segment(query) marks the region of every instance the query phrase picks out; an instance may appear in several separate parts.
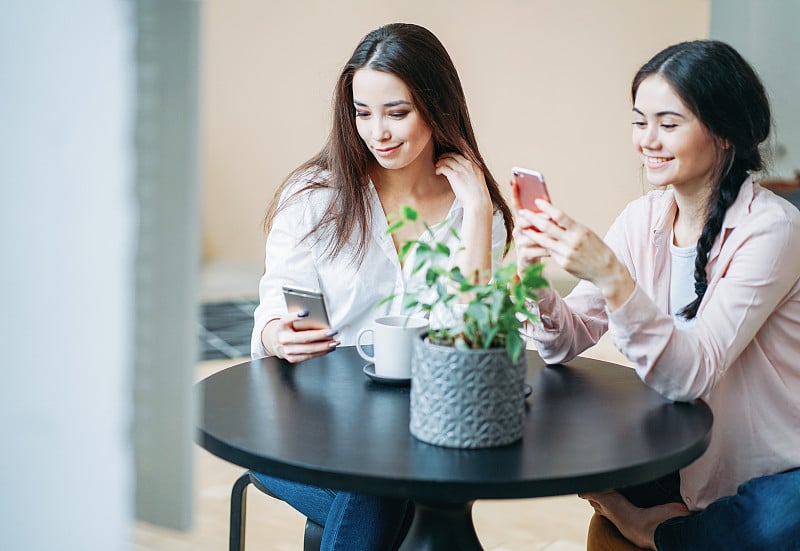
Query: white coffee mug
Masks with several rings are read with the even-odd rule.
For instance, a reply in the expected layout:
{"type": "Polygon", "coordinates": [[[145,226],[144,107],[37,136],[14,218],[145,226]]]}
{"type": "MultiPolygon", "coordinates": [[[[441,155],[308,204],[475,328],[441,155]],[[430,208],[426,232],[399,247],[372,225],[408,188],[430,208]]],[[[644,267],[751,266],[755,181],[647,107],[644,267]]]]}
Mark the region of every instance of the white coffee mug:
{"type": "Polygon", "coordinates": [[[358,353],[364,360],[374,363],[376,375],[387,378],[400,379],[408,379],[411,375],[411,362],[414,341],[428,328],[428,320],[423,318],[399,315],[375,318],[372,328],[363,328],[356,337],[356,348],[358,353]],[[374,356],[367,355],[361,345],[362,336],[369,332],[373,332],[373,346],[374,356]]]}

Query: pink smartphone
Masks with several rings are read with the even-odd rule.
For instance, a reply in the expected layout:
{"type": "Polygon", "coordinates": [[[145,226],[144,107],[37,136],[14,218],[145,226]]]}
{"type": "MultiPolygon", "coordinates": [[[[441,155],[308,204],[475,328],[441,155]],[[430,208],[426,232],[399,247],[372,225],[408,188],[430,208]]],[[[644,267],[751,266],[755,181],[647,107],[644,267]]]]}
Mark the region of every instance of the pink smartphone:
{"type": "Polygon", "coordinates": [[[518,208],[522,208],[537,212],[542,212],[535,204],[535,199],[543,199],[549,203],[550,199],[543,175],[538,171],[517,167],[513,167],[512,172],[513,178],[511,182],[513,196],[518,208]]]}

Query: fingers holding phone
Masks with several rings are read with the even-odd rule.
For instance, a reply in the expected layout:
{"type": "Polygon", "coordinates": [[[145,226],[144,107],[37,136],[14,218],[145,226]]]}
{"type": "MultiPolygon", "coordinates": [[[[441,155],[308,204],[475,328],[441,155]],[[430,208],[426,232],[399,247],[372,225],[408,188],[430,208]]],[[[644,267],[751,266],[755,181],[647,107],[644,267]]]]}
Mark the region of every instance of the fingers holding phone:
{"type": "Polygon", "coordinates": [[[280,318],[274,319],[267,324],[262,332],[262,339],[267,350],[272,354],[294,363],[329,353],[341,343],[334,338],[338,331],[331,329],[324,297],[320,291],[287,285],[283,285],[283,292],[287,307],[288,313],[280,318]]]}
{"type": "Polygon", "coordinates": [[[295,325],[299,321],[303,321],[303,317],[299,317],[297,313],[285,315],[281,317],[270,321],[265,327],[262,333],[262,339],[266,349],[270,354],[287,360],[292,363],[296,363],[329,353],[334,350],[340,343],[334,338],[337,332],[327,327],[315,329],[310,328],[298,330],[295,325]]]}
{"type": "Polygon", "coordinates": [[[543,257],[549,256],[549,251],[539,243],[538,238],[542,236],[536,229],[530,226],[526,227],[521,213],[520,218],[520,222],[514,229],[514,243],[516,254],[518,273],[522,274],[528,266],[540,263],[543,257]]]}

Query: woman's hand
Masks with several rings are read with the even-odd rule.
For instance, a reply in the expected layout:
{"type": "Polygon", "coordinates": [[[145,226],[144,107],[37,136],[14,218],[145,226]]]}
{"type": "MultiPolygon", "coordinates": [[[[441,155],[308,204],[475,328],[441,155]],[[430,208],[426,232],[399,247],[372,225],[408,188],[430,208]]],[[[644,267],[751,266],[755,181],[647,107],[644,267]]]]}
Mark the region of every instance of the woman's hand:
{"type": "Polygon", "coordinates": [[[454,262],[467,277],[476,282],[487,282],[490,277],[491,267],[493,206],[482,170],[462,155],[455,153],[448,153],[441,156],[435,164],[435,173],[446,177],[456,197],[463,207],[463,218],[460,231],[461,241],[465,246],[456,253],[454,262]]]}
{"type": "Polygon", "coordinates": [[[435,164],[435,173],[446,177],[456,197],[465,209],[469,210],[488,209],[491,218],[491,200],[482,170],[475,164],[459,153],[444,153],[435,164]]]}
{"type": "Polygon", "coordinates": [[[598,235],[546,201],[537,200],[535,205],[543,211],[538,213],[523,209],[518,212],[519,229],[515,233],[521,241],[517,244],[518,265],[521,269],[547,254],[558,264],[575,277],[590,281],[600,289],[612,310],[623,304],[633,292],[635,284],[628,271],[612,251],[598,235]]]}
{"type": "Polygon", "coordinates": [[[532,211],[524,210],[519,210],[516,224],[513,231],[515,249],[516,253],[518,274],[522,276],[528,266],[540,263],[543,257],[549,256],[549,252],[538,243],[535,239],[535,231],[531,230],[532,224],[528,218],[532,211]]]}
{"type": "Polygon", "coordinates": [[[301,330],[296,330],[293,323],[304,317],[300,315],[288,314],[280,318],[271,320],[263,329],[261,335],[262,341],[268,354],[285,359],[291,363],[296,363],[326,354],[334,350],[341,343],[333,338],[337,332],[332,330],[328,327],[324,326],[301,330]]]}

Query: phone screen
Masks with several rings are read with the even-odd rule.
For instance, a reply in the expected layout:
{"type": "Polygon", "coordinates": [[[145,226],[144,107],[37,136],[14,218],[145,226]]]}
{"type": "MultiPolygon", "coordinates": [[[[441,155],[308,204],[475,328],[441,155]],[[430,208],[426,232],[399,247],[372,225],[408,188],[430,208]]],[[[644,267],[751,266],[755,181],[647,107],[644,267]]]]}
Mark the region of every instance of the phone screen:
{"type": "Polygon", "coordinates": [[[542,199],[550,203],[549,194],[543,176],[540,172],[523,168],[515,167],[511,169],[513,178],[511,184],[514,198],[518,208],[522,208],[537,212],[542,212],[535,204],[535,199],[542,199]]]}

